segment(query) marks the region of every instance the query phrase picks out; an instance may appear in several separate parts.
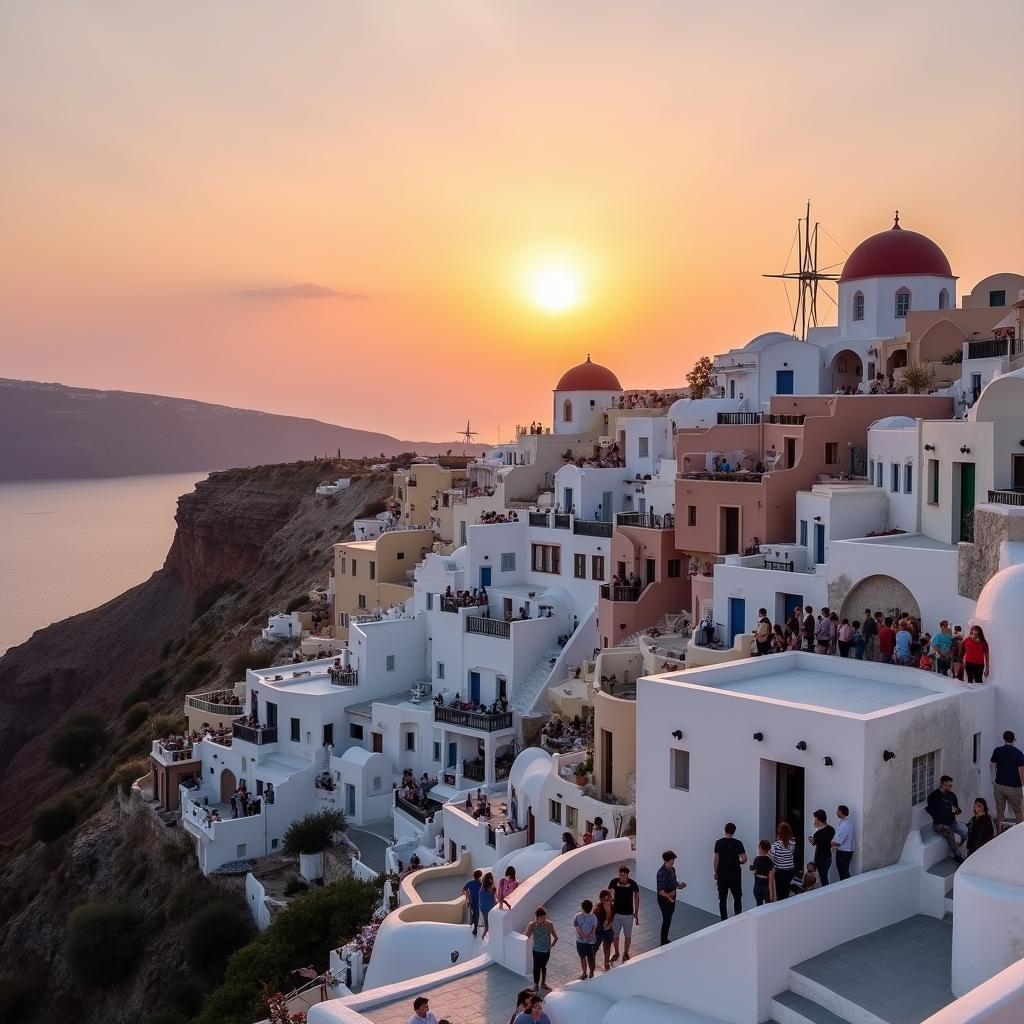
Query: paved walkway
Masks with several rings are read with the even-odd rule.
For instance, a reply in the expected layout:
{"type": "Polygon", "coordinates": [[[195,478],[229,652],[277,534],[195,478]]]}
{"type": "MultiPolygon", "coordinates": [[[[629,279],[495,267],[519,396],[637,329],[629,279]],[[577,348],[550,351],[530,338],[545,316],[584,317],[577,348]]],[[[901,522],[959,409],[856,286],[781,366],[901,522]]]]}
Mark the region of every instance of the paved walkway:
{"type": "Polygon", "coordinates": [[[362,861],[369,867],[379,872],[383,872],[385,868],[385,853],[390,845],[393,832],[393,824],[390,820],[377,823],[369,823],[364,826],[348,828],[346,833],[353,843],[359,848],[362,861]]]}

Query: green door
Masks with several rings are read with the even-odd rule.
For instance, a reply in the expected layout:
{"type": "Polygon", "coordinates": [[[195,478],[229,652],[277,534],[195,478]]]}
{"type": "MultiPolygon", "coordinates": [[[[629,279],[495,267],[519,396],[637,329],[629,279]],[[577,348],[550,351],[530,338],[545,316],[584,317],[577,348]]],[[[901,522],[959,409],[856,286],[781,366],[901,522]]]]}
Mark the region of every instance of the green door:
{"type": "Polygon", "coordinates": [[[974,538],[975,479],[975,464],[962,463],[960,467],[960,542],[973,542],[974,538]]]}

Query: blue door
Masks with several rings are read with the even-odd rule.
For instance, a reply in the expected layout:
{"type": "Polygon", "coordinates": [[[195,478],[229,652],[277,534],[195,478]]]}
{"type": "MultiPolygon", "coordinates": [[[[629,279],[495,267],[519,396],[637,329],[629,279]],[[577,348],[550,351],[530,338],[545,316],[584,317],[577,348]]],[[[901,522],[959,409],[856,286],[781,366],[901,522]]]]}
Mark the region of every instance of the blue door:
{"type": "Polygon", "coordinates": [[[574,493],[573,488],[565,486],[563,496],[563,510],[566,514],[570,512],[574,503],[574,493]]]}
{"type": "Polygon", "coordinates": [[[492,566],[480,566],[480,588],[487,588],[491,586],[492,570],[492,566]]]}
{"type": "Polygon", "coordinates": [[[355,816],[355,806],[356,802],[354,785],[350,784],[346,784],[345,788],[346,796],[346,813],[350,818],[355,816]]]}
{"type": "Polygon", "coordinates": [[[472,670],[469,675],[469,694],[471,702],[475,703],[479,703],[480,699],[480,684],[481,680],[480,673],[472,670]]]}
{"type": "Polygon", "coordinates": [[[739,598],[729,598],[729,626],[728,645],[732,647],[735,637],[739,634],[744,633],[746,628],[745,619],[745,599],[739,598]]]}
{"type": "Polygon", "coordinates": [[[802,595],[788,594],[781,595],[783,603],[782,608],[782,619],[784,620],[793,614],[794,610],[797,610],[797,617],[802,620],[802,610],[804,606],[802,595]]]}
{"type": "Polygon", "coordinates": [[[814,532],[815,550],[815,564],[821,564],[825,562],[825,528],[823,524],[815,524],[814,532]]]}
{"type": "Polygon", "coordinates": [[[793,370],[776,370],[776,393],[780,395],[788,395],[793,394],[794,386],[793,370]]]}
{"type": "Polygon", "coordinates": [[[451,768],[455,767],[457,763],[458,753],[458,743],[454,741],[448,743],[448,759],[446,767],[451,768]]]}

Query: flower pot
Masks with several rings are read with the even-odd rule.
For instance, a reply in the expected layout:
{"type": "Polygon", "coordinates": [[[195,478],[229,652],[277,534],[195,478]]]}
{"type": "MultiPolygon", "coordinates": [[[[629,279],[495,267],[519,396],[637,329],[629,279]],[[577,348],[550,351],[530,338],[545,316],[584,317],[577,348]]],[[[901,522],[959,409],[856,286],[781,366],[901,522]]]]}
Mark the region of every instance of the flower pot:
{"type": "Polygon", "coordinates": [[[574,780],[576,785],[581,787],[586,785],[589,781],[589,774],[576,774],[574,780]]]}

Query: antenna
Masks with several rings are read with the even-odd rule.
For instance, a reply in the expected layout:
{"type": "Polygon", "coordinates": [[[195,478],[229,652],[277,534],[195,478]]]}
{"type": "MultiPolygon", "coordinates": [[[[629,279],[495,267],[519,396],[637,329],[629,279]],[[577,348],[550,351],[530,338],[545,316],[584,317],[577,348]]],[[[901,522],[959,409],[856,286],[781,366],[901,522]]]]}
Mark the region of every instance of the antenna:
{"type": "Polygon", "coordinates": [[[766,275],[762,277],[798,281],[797,303],[793,312],[793,334],[799,336],[801,341],[807,341],[807,329],[818,326],[817,302],[819,282],[839,280],[839,275],[821,272],[818,268],[818,222],[811,225],[810,216],[811,204],[809,200],[806,205],[805,217],[797,221],[796,245],[799,251],[799,270],[766,275]]]}
{"type": "Polygon", "coordinates": [[[478,432],[471,431],[470,421],[467,419],[465,430],[461,431],[458,436],[462,438],[464,445],[471,446],[478,432]]]}

